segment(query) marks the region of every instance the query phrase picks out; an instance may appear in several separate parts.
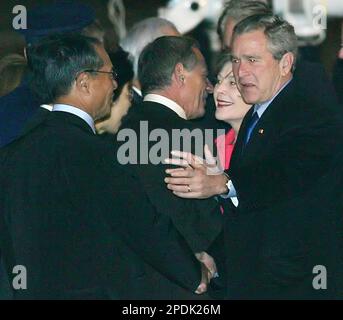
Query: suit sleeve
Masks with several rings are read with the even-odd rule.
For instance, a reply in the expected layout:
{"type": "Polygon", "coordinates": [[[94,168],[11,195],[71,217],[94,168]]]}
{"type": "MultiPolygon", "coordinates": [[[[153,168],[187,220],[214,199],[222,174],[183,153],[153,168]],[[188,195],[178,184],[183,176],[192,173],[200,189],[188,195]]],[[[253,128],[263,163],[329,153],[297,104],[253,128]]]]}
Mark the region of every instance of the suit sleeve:
{"type": "Polygon", "coordinates": [[[133,179],[128,173],[117,168],[117,170],[112,170],[111,179],[112,187],[107,189],[107,193],[108,199],[112,199],[117,203],[113,207],[109,201],[108,214],[108,219],[114,228],[115,232],[119,232],[123,239],[131,249],[137,253],[143,260],[172,281],[189,290],[195,291],[200,282],[201,277],[200,264],[196,259],[192,251],[167,215],[161,214],[153,207],[148,198],[142,189],[140,183],[137,179],[133,179]],[[115,213],[113,208],[116,208],[115,213]]]}

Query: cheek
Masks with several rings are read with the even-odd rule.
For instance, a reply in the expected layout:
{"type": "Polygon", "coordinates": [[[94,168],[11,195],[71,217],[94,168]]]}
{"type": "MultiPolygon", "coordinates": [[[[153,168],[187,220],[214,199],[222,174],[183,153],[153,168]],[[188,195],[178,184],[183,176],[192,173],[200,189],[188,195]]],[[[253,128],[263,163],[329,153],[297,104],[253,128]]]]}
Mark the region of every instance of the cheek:
{"type": "Polygon", "coordinates": [[[218,92],[215,88],[213,95],[214,101],[217,106],[217,102],[218,92]]]}
{"type": "Polygon", "coordinates": [[[243,102],[243,99],[238,89],[236,88],[235,87],[232,91],[232,96],[234,100],[235,103],[239,104],[243,102]]]}
{"type": "Polygon", "coordinates": [[[236,80],[239,78],[238,75],[238,64],[233,64],[232,67],[232,71],[234,76],[236,80]]]}

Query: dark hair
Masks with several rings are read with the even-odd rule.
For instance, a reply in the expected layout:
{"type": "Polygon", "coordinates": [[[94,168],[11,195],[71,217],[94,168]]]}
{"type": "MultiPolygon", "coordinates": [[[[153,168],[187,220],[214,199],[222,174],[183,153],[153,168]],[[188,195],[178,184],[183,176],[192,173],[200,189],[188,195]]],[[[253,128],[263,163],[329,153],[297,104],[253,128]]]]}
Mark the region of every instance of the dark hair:
{"type": "Polygon", "coordinates": [[[123,49],[130,53],[129,57],[132,61],[135,75],[137,78],[138,70],[138,63],[139,57],[142,51],[146,45],[159,37],[166,35],[167,30],[173,30],[178,33],[177,29],[173,23],[165,19],[158,17],[151,17],[140,21],[133,25],[124,38],[120,42],[123,49]]]}
{"type": "Polygon", "coordinates": [[[262,1],[244,0],[230,0],[225,6],[219,18],[217,26],[217,32],[221,41],[223,40],[226,24],[229,18],[233,19],[237,23],[248,17],[252,15],[261,14],[271,14],[272,10],[270,6],[262,1]]]}
{"type": "Polygon", "coordinates": [[[228,63],[232,63],[232,55],[230,52],[226,51],[221,53],[217,57],[215,65],[215,69],[214,70],[216,75],[218,75],[224,66],[228,63]]]}
{"type": "Polygon", "coordinates": [[[33,90],[38,96],[43,103],[53,103],[58,98],[69,93],[73,83],[79,73],[87,69],[93,69],[97,70],[101,68],[104,63],[95,50],[95,46],[102,44],[96,39],[77,34],[57,34],[42,39],[35,44],[28,47],[27,51],[28,65],[30,73],[30,83],[33,90]]]}
{"type": "Polygon", "coordinates": [[[134,75],[132,62],[130,61],[128,57],[129,53],[125,51],[120,47],[118,47],[118,48],[115,52],[111,52],[110,51],[109,56],[113,65],[113,67],[117,74],[117,80],[118,86],[114,93],[113,99],[114,101],[120,96],[122,89],[126,83],[130,82],[133,79],[134,75]]]}
{"type": "Polygon", "coordinates": [[[156,89],[161,89],[171,84],[171,78],[177,63],[182,63],[187,70],[191,70],[194,68],[198,61],[193,49],[198,47],[197,42],[193,39],[185,37],[175,36],[164,36],[158,38],[144,48],[140,56],[138,64],[138,76],[142,89],[143,96],[144,95],[156,89]]]}

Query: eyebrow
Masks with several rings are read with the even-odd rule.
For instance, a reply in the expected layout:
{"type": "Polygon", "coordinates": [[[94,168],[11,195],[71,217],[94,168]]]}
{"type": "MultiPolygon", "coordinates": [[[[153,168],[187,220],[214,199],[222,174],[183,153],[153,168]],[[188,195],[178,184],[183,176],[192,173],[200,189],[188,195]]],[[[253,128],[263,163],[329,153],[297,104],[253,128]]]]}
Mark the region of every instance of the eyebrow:
{"type": "Polygon", "coordinates": [[[261,59],[261,56],[253,55],[243,55],[243,58],[247,59],[252,58],[257,59],[261,59]]]}
{"type": "Polygon", "coordinates": [[[246,59],[252,58],[257,59],[261,59],[261,56],[255,55],[244,55],[240,58],[239,58],[236,56],[232,55],[232,60],[235,59],[239,60],[243,58],[246,59]]]}

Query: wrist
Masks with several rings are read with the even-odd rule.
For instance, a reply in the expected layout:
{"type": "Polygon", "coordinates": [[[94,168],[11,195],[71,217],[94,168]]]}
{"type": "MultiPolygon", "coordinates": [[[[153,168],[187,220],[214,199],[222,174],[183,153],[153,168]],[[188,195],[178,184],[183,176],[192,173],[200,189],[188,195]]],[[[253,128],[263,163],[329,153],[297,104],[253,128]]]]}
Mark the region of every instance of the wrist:
{"type": "Polygon", "coordinates": [[[217,191],[217,195],[226,194],[229,192],[227,184],[230,179],[229,176],[224,173],[219,176],[220,178],[220,180],[218,184],[217,185],[218,187],[217,191]]]}

